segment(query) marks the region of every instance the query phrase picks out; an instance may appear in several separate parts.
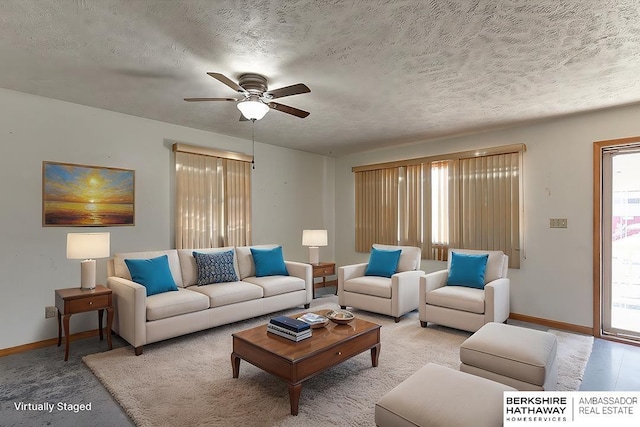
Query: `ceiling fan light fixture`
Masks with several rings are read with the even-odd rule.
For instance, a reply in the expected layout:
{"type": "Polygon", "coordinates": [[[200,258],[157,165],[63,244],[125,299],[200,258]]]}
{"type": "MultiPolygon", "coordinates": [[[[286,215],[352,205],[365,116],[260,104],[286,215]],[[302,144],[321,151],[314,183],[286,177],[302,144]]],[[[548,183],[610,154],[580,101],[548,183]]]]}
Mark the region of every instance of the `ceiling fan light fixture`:
{"type": "Polygon", "coordinates": [[[269,110],[269,106],[262,102],[258,100],[252,99],[248,99],[238,103],[237,107],[241,112],[244,117],[249,120],[259,120],[263,118],[269,110]]]}

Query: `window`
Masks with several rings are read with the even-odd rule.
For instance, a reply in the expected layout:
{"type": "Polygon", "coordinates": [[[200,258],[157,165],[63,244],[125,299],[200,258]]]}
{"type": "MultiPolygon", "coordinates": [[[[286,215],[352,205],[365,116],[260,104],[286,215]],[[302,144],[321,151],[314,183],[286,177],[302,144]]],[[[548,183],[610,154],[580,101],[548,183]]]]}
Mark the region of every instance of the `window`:
{"type": "Polygon", "coordinates": [[[525,148],[523,144],[475,152],[455,153],[450,155],[365,166],[355,168],[356,218],[356,251],[367,252],[373,243],[421,246],[423,258],[428,259],[445,260],[449,248],[501,250],[509,256],[510,267],[519,269],[520,251],[520,174],[522,153],[525,148]]]}
{"type": "Polygon", "coordinates": [[[206,248],[228,246],[241,246],[251,244],[251,156],[213,150],[181,144],[174,144],[176,175],[176,218],[175,222],[176,248],[206,248]]]}

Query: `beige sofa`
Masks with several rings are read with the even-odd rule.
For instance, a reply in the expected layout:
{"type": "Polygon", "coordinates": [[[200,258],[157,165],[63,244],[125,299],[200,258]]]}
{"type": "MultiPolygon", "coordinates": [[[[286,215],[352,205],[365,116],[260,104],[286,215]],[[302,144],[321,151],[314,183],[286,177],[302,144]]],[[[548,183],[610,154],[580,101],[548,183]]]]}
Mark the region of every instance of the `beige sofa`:
{"type": "MultiPolygon", "coordinates": [[[[142,354],[144,345],[190,333],[298,306],[308,307],[313,297],[312,265],[304,263],[285,261],[289,276],[277,276],[255,277],[255,267],[249,246],[208,249],[195,249],[199,252],[210,252],[234,250],[234,268],[240,281],[197,286],[197,267],[192,249],[171,250],[125,253],[117,253],[107,264],[107,286],[113,291],[114,313],[113,330],[133,346],[137,355],[142,354]],[[146,259],[155,258],[167,254],[170,271],[179,290],[147,296],[145,287],[132,281],[124,259],[146,259]]],[[[253,248],[272,248],[278,245],[260,245],[253,248]]]]}

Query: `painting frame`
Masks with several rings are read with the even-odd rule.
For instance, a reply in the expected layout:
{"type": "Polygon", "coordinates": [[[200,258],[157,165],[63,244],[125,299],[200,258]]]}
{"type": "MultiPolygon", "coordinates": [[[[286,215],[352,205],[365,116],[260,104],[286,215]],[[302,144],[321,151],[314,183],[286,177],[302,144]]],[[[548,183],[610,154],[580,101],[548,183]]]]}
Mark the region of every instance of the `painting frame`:
{"type": "Polygon", "coordinates": [[[42,161],[42,227],[90,227],[135,226],[135,170],[109,167],[47,161],[42,161]]]}

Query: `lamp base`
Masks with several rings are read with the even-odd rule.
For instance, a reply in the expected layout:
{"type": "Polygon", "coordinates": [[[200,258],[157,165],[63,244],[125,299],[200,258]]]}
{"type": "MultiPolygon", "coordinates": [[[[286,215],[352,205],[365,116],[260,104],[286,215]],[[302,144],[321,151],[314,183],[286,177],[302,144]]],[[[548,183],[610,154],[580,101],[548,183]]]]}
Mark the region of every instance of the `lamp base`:
{"type": "Polygon", "coordinates": [[[90,290],[96,288],[96,261],[93,259],[88,259],[81,262],[81,289],[86,290],[90,290]]]}
{"type": "Polygon", "coordinates": [[[319,247],[315,247],[311,246],[310,248],[309,246],[309,263],[312,264],[318,264],[319,262],[319,247]]]}

